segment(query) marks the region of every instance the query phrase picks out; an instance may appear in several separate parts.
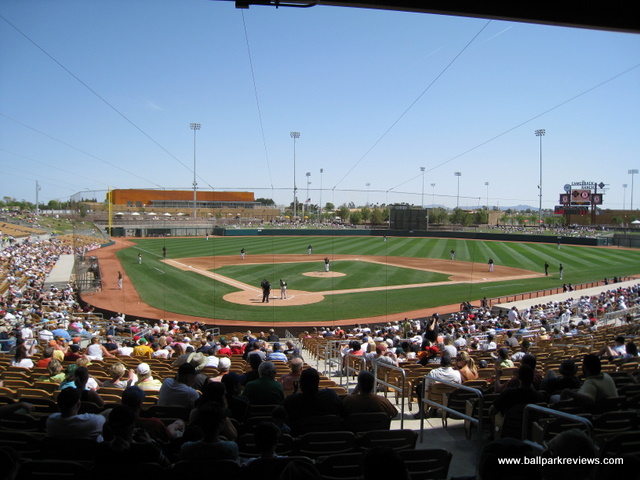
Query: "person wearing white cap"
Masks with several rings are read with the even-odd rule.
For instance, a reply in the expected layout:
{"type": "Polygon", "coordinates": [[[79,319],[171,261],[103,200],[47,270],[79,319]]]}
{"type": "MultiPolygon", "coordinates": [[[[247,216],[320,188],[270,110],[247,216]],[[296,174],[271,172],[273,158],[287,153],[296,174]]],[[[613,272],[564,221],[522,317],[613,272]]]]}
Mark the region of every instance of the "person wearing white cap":
{"type": "Polygon", "coordinates": [[[145,363],[141,363],[137,366],[136,371],[138,378],[136,385],[138,387],[145,391],[159,391],[162,385],[161,381],[152,377],[151,370],[149,364],[145,363]]]}
{"type": "Polygon", "coordinates": [[[231,360],[226,357],[220,357],[217,369],[219,370],[219,375],[215,377],[211,378],[211,381],[217,382],[221,381],[223,376],[229,373],[231,365],[231,360]]]}

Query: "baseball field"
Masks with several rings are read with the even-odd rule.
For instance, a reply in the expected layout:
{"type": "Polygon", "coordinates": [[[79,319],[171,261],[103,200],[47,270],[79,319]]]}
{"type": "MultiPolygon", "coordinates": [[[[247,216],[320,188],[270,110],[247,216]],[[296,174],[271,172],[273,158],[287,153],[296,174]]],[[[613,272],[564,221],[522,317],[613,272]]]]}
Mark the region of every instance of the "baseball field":
{"type": "Polygon", "coordinates": [[[553,244],[426,238],[382,237],[304,236],[170,238],[117,240],[116,245],[99,250],[104,289],[90,298],[93,304],[139,316],[201,320],[218,324],[318,324],[394,318],[405,314],[415,316],[426,309],[468,301],[478,303],[480,299],[561,286],[565,283],[579,283],[640,273],[640,251],[609,247],[557,246],[553,244]],[[261,281],[267,279],[273,287],[268,303],[262,303],[261,281]],[[280,299],[280,278],[287,282],[287,299],[280,299]],[[120,290],[116,284],[118,270],[124,274],[124,286],[120,290]],[[559,279],[559,263],[564,264],[564,279],[559,279]],[[493,258],[495,269],[489,273],[488,258],[493,258]],[[550,265],[548,277],[543,274],[545,261],[550,265]],[[330,259],[330,272],[325,271],[325,257],[330,259]],[[242,248],[247,252],[244,260],[239,256],[242,248]],[[455,250],[455,260],[450,259],[450,250],[455,250]],[[309,245],[313,247],[312,254],[306,253],[309,245]]]}

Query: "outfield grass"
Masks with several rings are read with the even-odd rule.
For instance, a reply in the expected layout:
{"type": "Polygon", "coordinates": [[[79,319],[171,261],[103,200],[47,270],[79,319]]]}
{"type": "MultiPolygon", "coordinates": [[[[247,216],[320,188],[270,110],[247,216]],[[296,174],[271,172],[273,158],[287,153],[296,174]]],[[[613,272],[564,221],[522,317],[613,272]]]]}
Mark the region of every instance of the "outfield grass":
{"type": "Polygon", "coordinates": [[[314,262],[242,265],[227,266],[215,269],[215,272],[245,283],[258,286],[263,278],[269,278],[276,287],[279,279],[286,279],[289,289],[317,292],[332,290],[342,290],[359,288],[378,287],[388,285],[402,285],[427,283],[447,281],[449,276],[445,274],[359,261],[331,261],[331,271],[346,274],[342,276],[323,278],[313,277],[302,275],[307,272],[324,272],[324,262],[314,262]]]}
{"type": "MultiPolygon", "coordinates": [[[[217,238],[140,239],[136,241],[137,246],[117,252],[120,260],[143,300],[150,305],[166,311],[210,318],[241,320],[252,322],[306,321],[314,323],[343,319],[377,316],[468,301],[560,286],[564,283],[557,278],[558,264],[564,263],[564,282],[579,283],[598,280],[607,277],[630,275],[640,273],[640,251],[571,246],[563,246],[558,250],[556,244],[539,244],[516,242],[479,241],[456,239],[399,238],[389,237],[387,243],[376,237],[223,237],[217,238]],[[323,302],[305,306],[277,307],[248,306],[226,303],[221,296],[236,290],[230,286],[195,273],[176,269],[161,262],[162,247],[166,245],[168,258],[178,258],[220,255],[238,255],[241,248],[246,248],[248,262],[252,254],[306,254],[308,244],[313,244],[313,253],[323,255],[375,255],[448,259],[450,250],[456,250],[456,260],[485,263],[490,256],[497,266],[504,265],[542,273],[545,260],[550,264],[550,276],[506,282],[463,284],[340,295],[328,295],[323,302]],[[141,250],[145,259],[142,265],[137,265],[137,255],[141,250]]],[[[281,277],[286,278],[290,288],[313,291],[426,282],[422,280],[404,280],[411,277],[432,279],[427,281],[442,281],[440,275],[383,265],[374,272],[368,268],[373,265],[367,262],[335,262],[331,268],[339,271],[341,263],[349,270],[347,277],[322,279],[302,277],[299,272],[306,271],[303,264],[283,264],[232,266],[217,269],[219,273],[256,286],[267,275],[274,286],[281,277]],[[335,286],[343,280],[347,286],[335,286]]]]}

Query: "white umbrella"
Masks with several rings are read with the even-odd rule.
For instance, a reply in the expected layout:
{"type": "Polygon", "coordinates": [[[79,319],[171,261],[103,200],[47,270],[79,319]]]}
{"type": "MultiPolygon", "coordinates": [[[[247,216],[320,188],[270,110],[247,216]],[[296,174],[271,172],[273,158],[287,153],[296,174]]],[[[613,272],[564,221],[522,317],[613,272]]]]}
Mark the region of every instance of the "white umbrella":
{"type": "Polygon", "coordinates": [[[630,222],[633,224],[640,224],[640,220],[636,220],[634,221],[630,222]]]}
{"type": "Polygon", "coordinates": [[[156,215],[156,213],[151,212],[147,212],[146,215],[153,216],[151,215],[156,215]]]}
{"type": "Polygon", "coordinates": [[[166,212],[162,215],[167,216],[171,216],[171,214],[167,212],[166,212]]]}
{"type": "Polygon", "coordinates": [[[138,212],[135,212],[131,213],[131,215],[139,216],[141,214],[138,212]]]}

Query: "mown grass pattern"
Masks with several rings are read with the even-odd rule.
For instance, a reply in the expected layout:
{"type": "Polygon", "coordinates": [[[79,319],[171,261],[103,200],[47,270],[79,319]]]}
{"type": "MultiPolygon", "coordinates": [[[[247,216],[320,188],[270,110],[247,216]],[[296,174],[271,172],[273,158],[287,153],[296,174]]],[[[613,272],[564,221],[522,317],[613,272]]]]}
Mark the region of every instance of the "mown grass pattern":
{"type": "MultiPolygon", "coordinates": [[[[387,243],[378,237],[223,237],[213,238],[140,239],[135,246],[118,252],[119,259],[145,303],[166,311],[204,317],[258,322],[305,321],[316,324],[333,320],[377,316],[468,301],[560,286],[566,282],[577,283],[639,273],[640,269],[640,251],[589,247],[563,246],[558,250],[556,244],[537,244],[449,239],[405,238],[388,237],[387,243]],[[246,306],[228,303],[221,298],[235,288],[193,272],[182,271],[162,263],[162,247],[166,245],[168,258],[181,258],[222,255],[240,255],[240,248],[246,248],[248,264],[252,255],[289,254],[306,254],[309,243],[313,246],[313,253],[323,255],[377,255],[448,259],[450,250],[456,250],[456,260],[479,263],[469,268],[485,268],[488,258],[492,257],[498,270],[503,265],[539,272],[541,277],[516,281],[475,284],[457,284],[442,286],[333,295],[326,296],[324,301],[312,305],[281,308],[246,306]],[[558,263],[564,263],[564,281],[558,279],[558,263]],[[542,276],[545,260],[550,264],[550,277],[542,276]],[[143,265],[137,265],[137,255],[140,250],[143,254],[143,265]]],[[[430,278],[434,281],[442,281],[440,275],[365,262],[334,262],[332,269],[346,268],[347,277],[325,279],[301,278],[301,264],[274,264],[227,267],[217,270],[223,274],[257,287],[265,276],[276,286],[279,278],[286,278],[291,289],[318,291],[425,282],[410,278],[430,278]]],[[[314,269],[320,270],[323,265],[317,264],[314,269]]]]}

